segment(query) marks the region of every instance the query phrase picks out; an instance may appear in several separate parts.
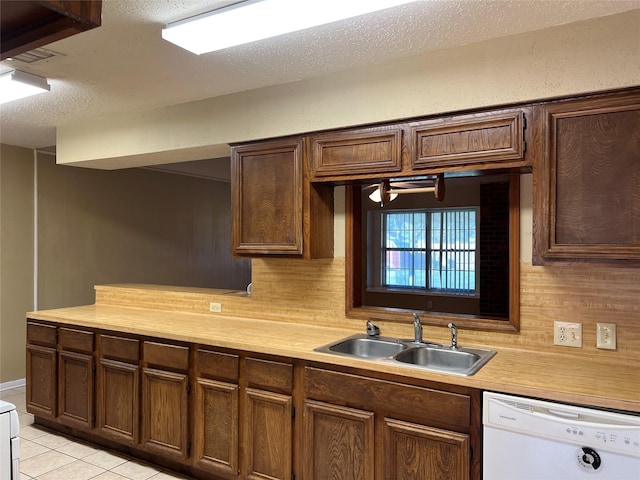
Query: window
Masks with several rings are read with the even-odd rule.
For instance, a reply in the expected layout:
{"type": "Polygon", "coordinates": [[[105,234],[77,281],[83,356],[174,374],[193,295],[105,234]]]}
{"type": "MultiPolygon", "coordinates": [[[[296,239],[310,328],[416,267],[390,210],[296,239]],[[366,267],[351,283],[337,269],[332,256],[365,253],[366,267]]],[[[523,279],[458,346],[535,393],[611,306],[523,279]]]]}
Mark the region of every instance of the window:
{"type": "Polygon", "coordinates": [[[389,211],[374,212],[382,217],[376,224],[382,225],[381,253],[379,284],[375,287],[394,288],[423,289],[442,293],[475,295],[477,291],[476,271],[477,267],[477,207],[463,208],[389,211]]]}
{"type": "Polygon", "coordinates": [[[351,318],[378,319],[405,322],[412,321],[411,312],[421,312],[424,323],[446,325],[450,321],[463,328],[497,329],[503,331],[516,331],[519,324],[519,214],[520,183],[518,175],[486,175],[471,177],[456,177],[447,179],[447,194],[443,202],[437,202],[432,194],[402,195],[383,206],[370,201],[368,186],[350,186],[347,190],[347,247],[346,251],[347,313],[351,318]]]}

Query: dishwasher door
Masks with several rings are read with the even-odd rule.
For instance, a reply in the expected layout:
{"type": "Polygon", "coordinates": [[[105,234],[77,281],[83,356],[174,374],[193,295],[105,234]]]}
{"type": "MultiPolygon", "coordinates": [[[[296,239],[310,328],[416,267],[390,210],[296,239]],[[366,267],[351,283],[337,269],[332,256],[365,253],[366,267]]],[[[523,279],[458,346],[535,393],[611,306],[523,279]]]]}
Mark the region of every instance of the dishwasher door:
{"type": "Polygon", "coordinates": [[[598,410],[500,394],[485,392],[483,400],[483,480],[570,480],[581,479],[604,480],[640,480],[640,416],[598,410]]]}

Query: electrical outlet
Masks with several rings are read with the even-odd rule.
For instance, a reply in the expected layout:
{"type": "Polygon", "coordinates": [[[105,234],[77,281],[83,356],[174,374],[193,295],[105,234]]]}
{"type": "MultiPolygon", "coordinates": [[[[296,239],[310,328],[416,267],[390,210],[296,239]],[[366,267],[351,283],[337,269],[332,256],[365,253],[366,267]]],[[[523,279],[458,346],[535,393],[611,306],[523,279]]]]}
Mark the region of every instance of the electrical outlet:
{"type": "Polygon", "coordinates": [[[597,323],[597,348],[601,349],[605,349],[616,350],[616,323],[597,323]]]}
{"type": "Polygon", "coordinates": [[[554,345],[557,345],[570,347],[581,348],[582,346],[582,324],[575,322],[554,321],[554,345]]]}
{"type": "Polygon", "coordinates": [[[220,313],[222,309],[222,307],[221,303],[219,303],[211,302],[210,305],[210,309],[209,307],[210,312],[213,312],[220,313]]]}

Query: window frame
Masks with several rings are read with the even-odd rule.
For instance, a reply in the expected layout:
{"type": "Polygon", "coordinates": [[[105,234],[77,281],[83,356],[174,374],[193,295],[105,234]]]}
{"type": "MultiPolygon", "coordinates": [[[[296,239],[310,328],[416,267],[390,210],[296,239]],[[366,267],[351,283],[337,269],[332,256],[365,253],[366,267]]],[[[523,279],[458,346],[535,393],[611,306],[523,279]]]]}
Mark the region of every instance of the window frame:
{"type": "Polygon", "coordinates": [[[512,332],[519,331],[520,321],[520,179],[518,174],[509,176],[509,315],[505,318],[499,318],[476,315],[439,313],[429,311],[404,308],[371,306],[363,305],[362,282],[367,280],[363,278],[362,264],[367,261],[367,252],[363,251],[361,218],[362,210],[361,186],[357,185],[347,185],[345,202],[346,224],[345,266],[346,288],[346,315],[352,318],[373,319],[405,323],[410,323],[412,319],[411,313],[415,312],[420,314],[424,324],[431,325],[445,326],[453,320],[458,327],[471,329],[512,332]]]}

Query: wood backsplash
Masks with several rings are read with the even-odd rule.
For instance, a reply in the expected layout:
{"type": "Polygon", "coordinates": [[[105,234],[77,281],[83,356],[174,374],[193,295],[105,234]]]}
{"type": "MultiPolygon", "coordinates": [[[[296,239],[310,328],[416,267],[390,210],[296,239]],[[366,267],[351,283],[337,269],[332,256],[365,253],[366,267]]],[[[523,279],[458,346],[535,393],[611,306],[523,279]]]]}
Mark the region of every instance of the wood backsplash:
{"type": "MultiPolygon", "coordinates": [[[[521,329],[519,333],[500,333],[464,330],[459,331],[459,343],[544,350],[577,355],[612,355],[621,360],[625,357],[637,359],[640,354],[640,269],[588,265],[535,267],[528,263],[521,263],[521,329]],[[583,334],[583,349],[553,346],[553,320],[582,322],[583,334]],[[596,325],[598,321],[617,323],[617,351],[596,349],[596,325]]],[[[248,297],[232,293],[209,292],[205,289],[195,289],[191,292],[144,289],[133,292],[131,284],[120,292],[108,286],[96,286],[96,303],[126,305],[147,308],[157,308],[158,295],[164,299],[161,309],[207,313],[210,301],[222,303],[222,315],[332,326],[343,326],[365,331],[362,320],[345,318],[345,259],[339,258],[307,261],[296,259],[252,259],[253,295],[248,297]]],[[[379,322],[383,335],[410,337],[412,333],[411,317],[407,314],[407,324],[379,322]]],[[[447,328],[431,326],[425,321],[424,338],[447,343],[449,333],[447,328]]]]}

